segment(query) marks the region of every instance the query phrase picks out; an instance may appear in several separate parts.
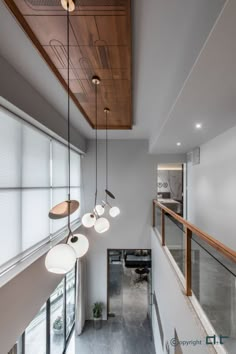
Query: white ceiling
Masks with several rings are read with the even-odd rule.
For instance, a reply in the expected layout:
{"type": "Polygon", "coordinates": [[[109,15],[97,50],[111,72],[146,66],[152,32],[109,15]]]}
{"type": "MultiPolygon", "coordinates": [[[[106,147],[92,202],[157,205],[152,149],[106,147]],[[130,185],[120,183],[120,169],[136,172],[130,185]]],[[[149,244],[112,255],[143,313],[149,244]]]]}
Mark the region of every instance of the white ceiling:
{"type": "MultiPolygon", "coordinates": [[[[150,145],[150,153],[185,152],[215,136],[235,124],[236,98],[235,62],[236,56],[236,20],[236,0],[228,0],[226,4],[224,0],[132,0],[133,28],[133,96],[134,126],[131,131],[110,131],[109,136],[115,139],[149,139],[150,145]],[[202,131],[194,130],[194,123],[200,121],[203,125],[202,131]],[[181,141],[181,148],[176,146],[176,141],[181,141]]],[[[0,0],[0,54],[6,58],[26,79],[60,114],[66,117],[66,93],[31,43],[0,0]]],[[[94,133],[72,101],[71,117],[73,126],[88,138],[94,137],[94,133]]],[[[104,138],[104,132],[100,132],[99,136],[104,138]]]]}

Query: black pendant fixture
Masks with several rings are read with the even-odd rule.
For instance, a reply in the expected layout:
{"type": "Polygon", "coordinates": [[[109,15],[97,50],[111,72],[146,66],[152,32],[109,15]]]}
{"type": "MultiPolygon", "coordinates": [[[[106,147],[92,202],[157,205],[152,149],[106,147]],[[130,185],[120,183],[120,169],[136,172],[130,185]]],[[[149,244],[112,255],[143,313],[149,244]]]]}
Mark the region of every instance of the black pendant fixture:
{"type": "Polygon", "coordinates": [[[106,187],[105,191],[106,195],[106,200],[108,195],[111,199],[115,199],[115,197],[113,193],[108,189],[108,114],[110,113],[110,109],[106,107],[104,110],[106,117],[106,187]]]}
{"type": "Polygon", "coordinates": [[[67,139],[68,161],[68,200],[65,201],[58,204],[51,209],[48,215],[50,219],[54,219],[54,220],[63,218],[68,217],[68,226],[70,230],[70,215],[74,213],[79,207],[79,202],[75,200],[71,200],[70,191],[71,193],[71,168],[70,163],[71,165],[70,135],[70,78],[69,73],[70,73],[69,69],[70,63],[69,36],[70,30],[69,25],[70,27],[69,18],[69,11],[71,11],[69,7],[70,3],[69,1],[66,2],[67,10],[67,80],[68,78],[67,87],[67,135],[68,133],[67,139]]]}
{"type": "Polygon", "coordinates": [[[104,108],[104,111],[106,115],[106,186],[105,190],[106,196],[106,200],[103,204],[104,208],[106,205],[109,209],[109,215],[114,218],[118,216],[120,214],[120,210],[118,207],[114,206],[111,205],[108,201],[108,196],[112,199],[113,199],[114,201],[115,197],[113,193],[109,191],[108,186],[108,179],[109,175],[108,166],[108,127],[108,114],[110,113],[110,109],[108,108],[104,108]]]}

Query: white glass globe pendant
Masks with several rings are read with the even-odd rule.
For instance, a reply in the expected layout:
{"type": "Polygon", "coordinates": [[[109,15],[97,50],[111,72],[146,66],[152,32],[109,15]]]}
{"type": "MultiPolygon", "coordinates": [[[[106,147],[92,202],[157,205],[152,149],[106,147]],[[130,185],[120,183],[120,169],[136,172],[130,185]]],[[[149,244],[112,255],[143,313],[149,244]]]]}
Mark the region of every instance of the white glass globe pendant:
{"type": "Polygon", "coordinates": [[[92,213],[89,213],[85,214],[82,218],[82,223],[84,227],[89,228],[93,227],[96,221],[96,218],[94,214],[92,213]]]}
{"type": "Polygon", "coordinates": [[[95,231],[99,233],[103,233],[109,230],[110,226],[110,224],[108,220],[109,219],[107,219],[103,217],[99,218],[98,218],[95,223],[94,227],[95,231]]]}
{"type": "Polygon", "coordinates": [[[97,205],[96,205],[94,209],[94,213],[98,215],[98,216],[102,216],[104,214],[105,210],[104,206],[99,204],[97,205]]]}
{"type": "Polygon", "coordinates": [[[118,216],[120,213],[120,209],[118,207],[114,206],[112,207],[111,207],[109,211],[109,215],[114,218],[118,216]]]}
{"type": "Polygon", "coordinates": [[[64,10],[69,10],[67,11],[71,12],[75,10],[75,4],[74,0],[61,0],[61,4],[64,10]]]}
{"type": "Polygon", "coordinates": [[[76,258],[80,258],[84,256],[87,252],[89,248],[89,242],[86,236],[85,236],[81,234],[76,234],[69,237],[68,244],[69,245],[73,248],[76,254],[76,258]]]}
{"type": "Polygon", "coordinates": [[[54,246],[47,254],[45,260],[45,265],[47,270],[52,273],[61,274],[65,274],[71,270],[74,266],[76,261],[76,254],[74,250],[70,245],[66,244],[61,244],[54,246]]]}

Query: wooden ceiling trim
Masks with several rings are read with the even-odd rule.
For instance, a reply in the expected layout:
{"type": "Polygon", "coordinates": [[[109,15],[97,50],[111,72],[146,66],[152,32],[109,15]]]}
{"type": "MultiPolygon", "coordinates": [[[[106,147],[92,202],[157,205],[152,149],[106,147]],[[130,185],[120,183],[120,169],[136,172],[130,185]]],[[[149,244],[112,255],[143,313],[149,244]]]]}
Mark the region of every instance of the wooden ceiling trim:
{"type": "MultiPolygon", "coordinates": [[[[33,43],[43,58],[48,64],[50,68],[57,78],[65,90],[67,91],[67,86],[65,81],[48,55],[30,27],[21,13],[18,8],[12,0],[4,0],[7,5],[18,21],[20,25],[25,32],[33,43]]],[[[87,114],[79,103],[77,99],[74,95],[70,89],[70,96],[89,124],[94,129],[94,125],[90,120],[87,114]]]]}
{"type": "MultiPolygon", "coordinates": [[[[112,122],[108,129],[132,129],[132,122],[131,51],[131,19],[130,14],[131,0],[83,0],[86,7],[87,14],[81,11],[82,6],[77,7],[70,17],[70,93],[71,97],[90,125],[94,129],[95,105],[94,85],[90,82],[93,75],[98,75],[101,79],[101,84],[99,88],[98,111],[98,129],[104,129],[104,110],[105,105],[111,109],[112,122]],[[100,2],[95,11],[86,5],[100,2]],[[124,4],[118,9],[114,4],[124,4]],[[106,10],[110,4],[109,10],[112,9],[112,13],[106,10]]],[[[46,0],[4,0],[22,27],[65,89],[67,90],[67,60],[66,23],[66,13],[59,5],[61,0],[46,0]],[[49,10],[48,5],[54,8],[49,10]],[[41,7],[44,2],[46,7],[41,7]],[[31,7],[27,6],[30,1],[31,7]]]]}

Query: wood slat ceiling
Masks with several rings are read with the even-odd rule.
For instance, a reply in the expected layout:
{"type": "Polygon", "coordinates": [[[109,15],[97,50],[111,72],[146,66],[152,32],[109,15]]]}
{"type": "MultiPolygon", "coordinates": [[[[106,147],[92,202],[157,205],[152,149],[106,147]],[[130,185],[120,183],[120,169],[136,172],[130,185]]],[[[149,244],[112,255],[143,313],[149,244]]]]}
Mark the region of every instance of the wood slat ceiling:
{"type": "MultiPolygon", "coordinates": [[[[104,129],[105,123],[104,107],[109,107],[111,111],[109,122],[109,129],[132,129],[131,65],[131,27],[130,0],[78,0],[76,4],[76,10],[70,14],[70,83],[71,97],[91,126],[95,127],[95,103],[94,86],[91,82],[92,75],[100,76],[101,83],[98,89],[98,129],[104,129]]],[[[61,7],[60,0],[5,0],[5,2],[57,77],[65,88],[67,84],[67,54],[66,31],[66,11],[61,7]]]]}

